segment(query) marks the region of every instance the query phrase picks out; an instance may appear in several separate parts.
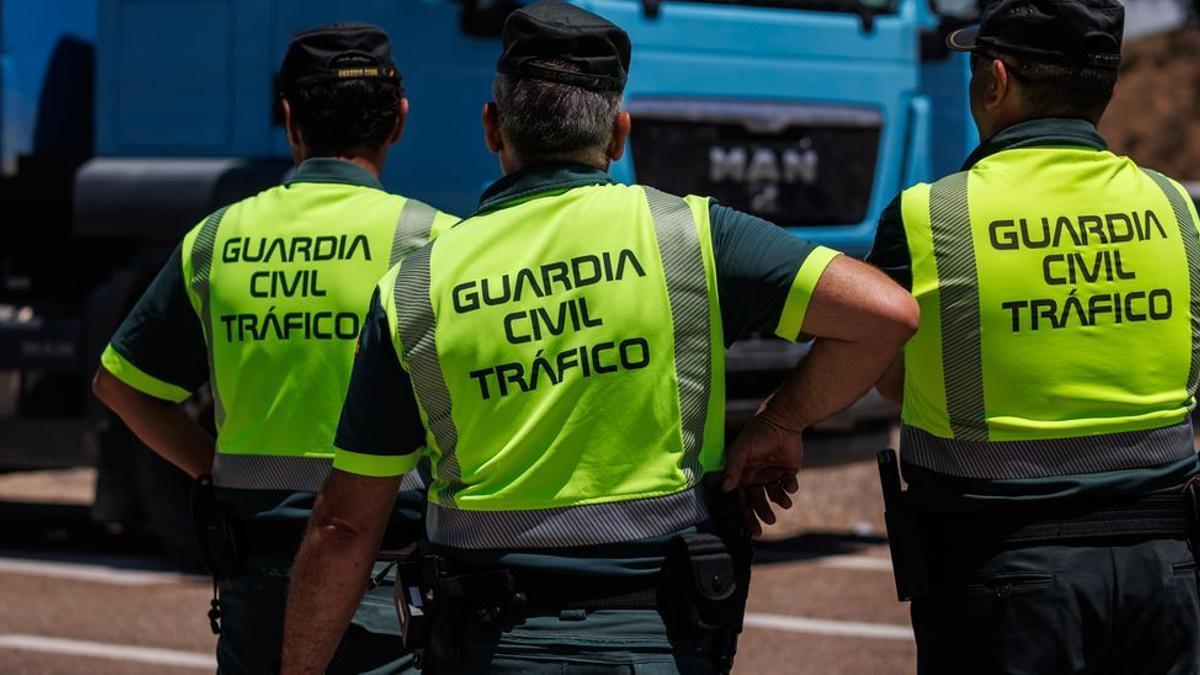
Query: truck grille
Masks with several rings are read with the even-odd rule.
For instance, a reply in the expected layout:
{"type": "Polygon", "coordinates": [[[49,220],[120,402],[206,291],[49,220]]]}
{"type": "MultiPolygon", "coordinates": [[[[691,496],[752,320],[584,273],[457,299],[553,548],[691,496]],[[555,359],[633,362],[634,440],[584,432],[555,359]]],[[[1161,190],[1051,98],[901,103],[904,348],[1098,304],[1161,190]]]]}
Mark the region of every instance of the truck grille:
{"type": "Polygon", "coordinates": [[[639,99],[628,104],[634,119],[631,150],[637,181],[677,194],[710,195],[723,204],[786,226],[818,226],[859,224],[866,216],[874,179],[883,118],[874,110],[831,106],[761,102],[730,102],[713,100],[639,99]]]}

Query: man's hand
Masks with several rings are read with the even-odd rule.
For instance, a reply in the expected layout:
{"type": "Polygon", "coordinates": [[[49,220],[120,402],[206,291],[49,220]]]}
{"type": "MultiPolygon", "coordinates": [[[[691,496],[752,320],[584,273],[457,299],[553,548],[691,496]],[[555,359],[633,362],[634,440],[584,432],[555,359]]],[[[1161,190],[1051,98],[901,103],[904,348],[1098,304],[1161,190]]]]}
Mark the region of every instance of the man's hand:
{"type": "Polygon", "coordinates": [[[805,428],[854,403],[875,385],[917,326],[920,312],[913,297],[871,267],[841,256],[829,264],[813,292],[801,332],[817,338],[811,350],[762,407],[734,443],[729,452],[723,490],[743,490],[743,514],[751,531],[759,533],[758,519],[770,525],[775,521],[770,502],[787,509],[792,503],[787,495],[796,491],[803,450],[801,434],[805,428]]]}
{"type": "Polygon", "coordinates": [[[724,491],[731,491],[738,487],[763,486],[785,484],[791,494],[795,492],[796,475],[800,469],[803,453],[801,430],[790,429],[775,419],[769,411],[764,409],[754,416],[742,430],[730,448],[723,485],[724,491]]]}
{"type": "Polygon", "coordinates": [[[792,506],[790,495],[798,490],[797,474],[800,469],[803,453],[802,437],[799,431],[788,429],[764,407],[743,429],[730,448],[723,485],[724,491],[732,491],[739,488],[743,519],[748,530],[755,535],[761,534],[761,523],[773,524],[776,520],[771,502],[785,510],[792,506]]]}
{"type": "Polygon", "coordinates": [[[286,610],[282,665],[283,675],[324,673],[363,595],[396,498],[400,478],[373,478],[348,473],[335,469],[331,473],[315,504],[305,537],[293,566],[286,610]]]}

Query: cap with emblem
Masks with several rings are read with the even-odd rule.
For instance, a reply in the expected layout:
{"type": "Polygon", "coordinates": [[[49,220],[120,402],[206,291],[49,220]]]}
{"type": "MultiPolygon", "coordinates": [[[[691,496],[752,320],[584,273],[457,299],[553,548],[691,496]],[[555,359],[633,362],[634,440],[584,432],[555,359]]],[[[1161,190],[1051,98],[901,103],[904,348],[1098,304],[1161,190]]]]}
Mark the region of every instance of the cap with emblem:
{"type": "Polygon", "coordinates": [[[955,51],[969,51],[991,55],[1008,54],[1050,64],[1115,68],[1119,66],[1124,24],[1124,8],[1118,0],[990,0],[982,10],[979,25],[964,28],[950,34],[947,39],[948,46],[955,51]]]}
{"type": "Polygon", "coordinates": [[[400,76],[393,60],[389,38],[381,28],[369,24],[341,23],[317,27],[296,34],[289,44],[280,72],[278,82],[279,91],[283,94],[296,89],[321,83],[351,79],[382,79],[400,83],[400,76]]]}
{"type": "Polygon", "coordinates": [[[497,64],[498,72],[519,77],[549,81],[596,91],[622,91],[626,83],[631,54],[630,39],[623,29],[599,16],[561,1],[545,0],[515,11],[507,19],[503,28],[503,52],[497,64]]]}

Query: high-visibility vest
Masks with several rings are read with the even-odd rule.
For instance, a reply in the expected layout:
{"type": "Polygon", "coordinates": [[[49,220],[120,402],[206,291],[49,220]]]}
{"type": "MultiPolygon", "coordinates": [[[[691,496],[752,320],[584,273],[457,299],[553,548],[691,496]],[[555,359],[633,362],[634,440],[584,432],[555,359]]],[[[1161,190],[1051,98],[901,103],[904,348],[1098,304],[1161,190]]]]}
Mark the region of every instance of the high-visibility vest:
{"type": "Polygon", "coordinates": [[[340,183],[295,182],[268,190],[212,213],[183,239],[182,259],[190,300],[201,322],[207,346],[217,433],[213,481],[219,488],[318,491],[332,465],[334,434],[348,384],[355,346],[369,301],[378,279],[406,254],[427,243],[433,228],[444,229],[455,220],[423,203],[369,187],[340,183]]]}
{"type": "Polygon", "coordinates": [[[467,219],[407,259],[380,282],[397,352],[410,377],[427,427],[433,470],[427,526],[431,542],[463,548],[551,547],[608,543],[669,534],[705,521],[708,516],[700,479],[722,466],[724,446],[724,351],[707,199],[675,197],[641,186],[599,185],[544,195],[467,219]]]}
{"type": "Polygon", "coordinates": [[[912,260],[913,290],[922,312],[919,331],[906,348],[902,448],[908,462],[938,472],[967,478],[1018,479],[1079,474],[1158,465],[1182,459],[1194,452],[1189,412],[1194,407],[1200,352],[1200,245],[1195,208],[1179,184],[1113,154],[1079,146],[1011,149],[985,158],[969,170],[903,193],[903,220],[912,260]]]}

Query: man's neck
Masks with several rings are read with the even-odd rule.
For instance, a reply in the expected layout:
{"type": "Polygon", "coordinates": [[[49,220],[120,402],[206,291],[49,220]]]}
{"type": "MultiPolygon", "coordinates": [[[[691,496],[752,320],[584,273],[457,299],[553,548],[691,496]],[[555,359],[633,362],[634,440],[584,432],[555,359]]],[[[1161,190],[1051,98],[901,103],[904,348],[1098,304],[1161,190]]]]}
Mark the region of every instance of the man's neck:
{"type": "Polygon", "coordinates": [[[301,158],[301,162],[310,159],[315,159],[319,158],[332,159],[349,162],[354,164],[367,171],[378,178],[381,175],[383,163],[382,158],[370,158],[358,155],[348,156],[309,156],[301,158]]]}
{"type": "Polygon", "coordinates": [[[608,173],[609,167],[609,162],[598,162],[593,158],[582,156],[574,156],[564,155],[539,158],[529,161],[514,157],[508,157],[502,158],[502,165],[505,175],[511,175],[539,165],[554,164],[576,164],[608,173]]]}

